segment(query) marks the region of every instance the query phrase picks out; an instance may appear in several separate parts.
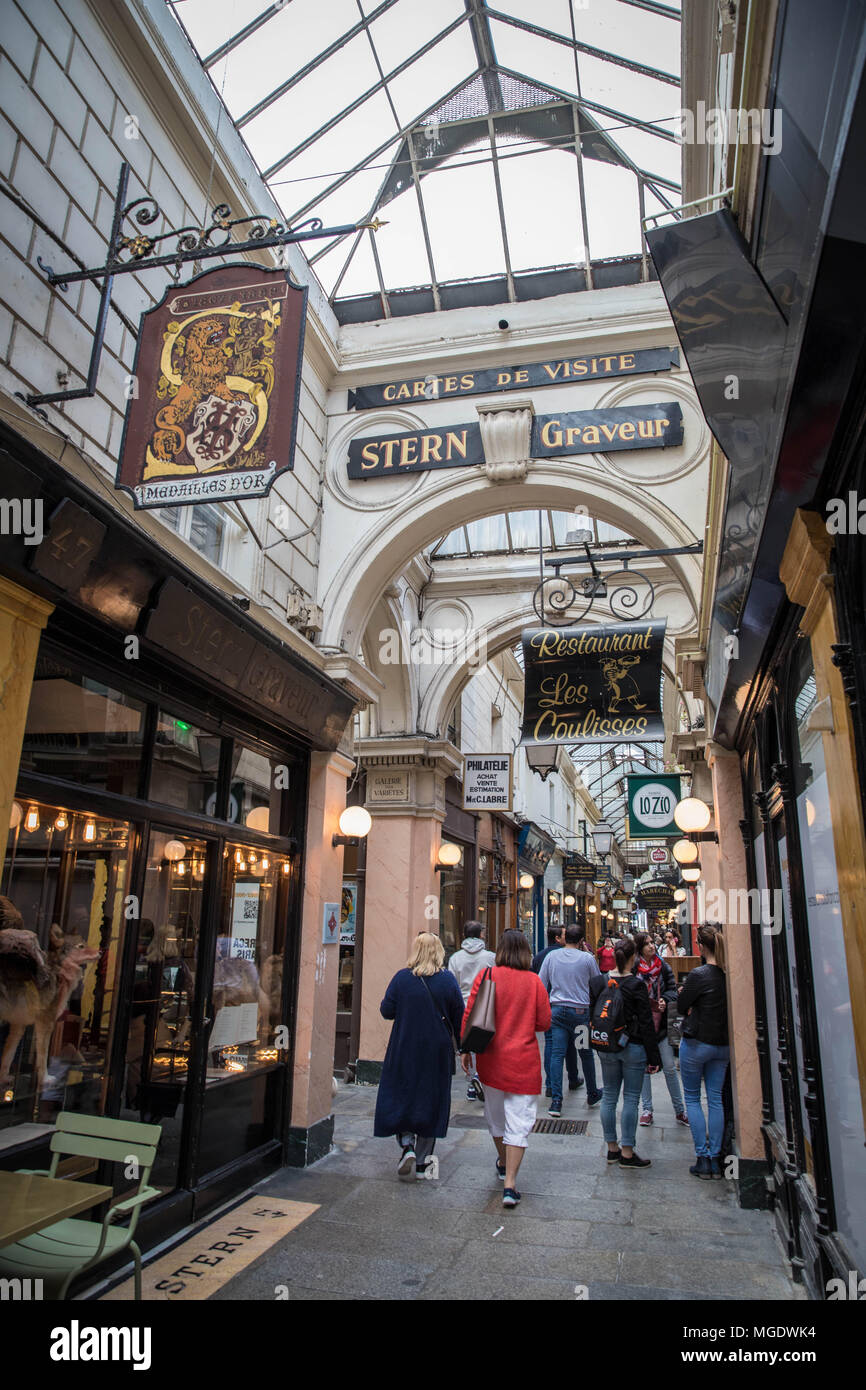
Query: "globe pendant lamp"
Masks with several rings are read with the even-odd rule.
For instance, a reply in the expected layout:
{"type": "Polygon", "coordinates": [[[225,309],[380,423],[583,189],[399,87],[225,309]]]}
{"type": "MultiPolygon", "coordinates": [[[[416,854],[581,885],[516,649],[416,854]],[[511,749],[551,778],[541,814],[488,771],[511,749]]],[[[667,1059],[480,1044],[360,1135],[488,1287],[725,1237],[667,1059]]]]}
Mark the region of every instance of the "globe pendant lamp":
{"type": "Polygon", "coordinates": [[[711,819],[711,811],[707,804],[699,798],[691,796],[680,801],[674,809],[674,820],[678,828],[685,833],[699,833],[705,831],[711,819]]]}
{"type": "Polygon", "coordinates": [[[672,852],[674,859],[680,864],[688,864],[697,861],[699,853],[697,845],[687,839],[680,839],[674,844],[672,852]]]}
{"type": "Polygon", "coordinates": [[[697,883],[700,879],[702,874],[700,863],[699,862],[692,865],[684,867],[681,871],[681,876],[686,883],[691,884],[697,883]]]}

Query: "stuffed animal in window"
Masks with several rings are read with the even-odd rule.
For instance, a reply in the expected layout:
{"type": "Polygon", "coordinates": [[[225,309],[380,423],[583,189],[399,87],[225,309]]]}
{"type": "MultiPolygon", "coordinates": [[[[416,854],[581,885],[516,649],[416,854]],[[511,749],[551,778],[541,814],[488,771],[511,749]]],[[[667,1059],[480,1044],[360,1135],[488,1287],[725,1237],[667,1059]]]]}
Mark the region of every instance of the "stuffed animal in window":
{"type": "Polygon", "coordinates": [[[81,980],[87,965],[99,958],[99,950],[89,947],[77,937],[67,937],[56,923],[51,926],[48,949],[44,952],[35,933],[25,928],[20,912],[8,898],[0,896],[0,1021],[9,1024],[9,1031],[0,1061],[0,1085],[7,1084],[11,1078],[12,1062],[26,1028],[32,1025],[35,1031],[36,1055],[36,1088],[39,1092],[45,1083],[49,1048],[54,1026],[64,1011],[70,996],[81,980]]]}

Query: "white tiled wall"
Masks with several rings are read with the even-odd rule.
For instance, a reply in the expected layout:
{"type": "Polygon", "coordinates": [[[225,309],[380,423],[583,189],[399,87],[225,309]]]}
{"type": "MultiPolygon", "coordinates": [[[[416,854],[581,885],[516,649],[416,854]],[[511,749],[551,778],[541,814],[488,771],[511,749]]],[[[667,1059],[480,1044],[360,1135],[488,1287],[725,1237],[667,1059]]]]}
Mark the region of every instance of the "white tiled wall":
{"type": "MultiPolygon", "coordinates": [[[[230,126],[213,150],[187,136],[186,145],[168,116],[168,87],[190,107],[216,114],[217,97],[162,0],[0,0],[0,385],[0,396],[59,390],[58,373],[68,374],[70,387],[84,384],[100,293],[94,283],[73,284],[65,294],[50,289],[36,261],[39,257],[54,269],[74,268],[64,250],[27,214],[30,209],[88,266],[104,262],[121,162],[131,163],[128,199],[151,193],[166,216],[147,231],[202,223],[206,207],[224,198],[226,188],[248,190],[246,207],[235,198],[234,214],[275,211],[265,188],[230,126]],[[156,51],[171,53],[178,67],[161,69],[156,51]],[[162,39],[162,49],[147,53],[147,42],[162,39]],[[7,189],[26,205],[23,209],[5,195],[7,189]]],[[[113,478],[126,406],[125,381],[133,366],[135,338],[113,307],[109,316],[95,397],[44,408],[52,425],[113,478]]],[[[293,537],[317,519],[327,383],[305,359],[294,472],[283,476],[267,502],[246,504],[247,515],[266,546],[280,535],[268,521],[282,499],[291,510],[282,529],[293,537]]],[[[293,584],[314,595],[318,560],[318,528],[298,539],[272,548],[252,566],[230,545],[224,563],[243,586],[252,575],[262,601],[281,615],[293,584]]],[[[117,276],[112,291],[113,305],[134,325],[171,282],[167,270],[117,276]]],[[[310,301],[331,337],[337,333],[319,287],[313,282],[310,301]]],[[[299,280],[312,280],[296,247],[289,260],[299,280]]]]}

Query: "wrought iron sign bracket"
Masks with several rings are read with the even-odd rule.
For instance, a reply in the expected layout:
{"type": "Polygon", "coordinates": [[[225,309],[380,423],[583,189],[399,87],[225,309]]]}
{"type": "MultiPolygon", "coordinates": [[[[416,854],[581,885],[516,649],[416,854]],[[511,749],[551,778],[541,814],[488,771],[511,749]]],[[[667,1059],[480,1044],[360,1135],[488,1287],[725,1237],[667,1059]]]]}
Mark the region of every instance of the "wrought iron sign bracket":
{"type": "Polygon", "coordinates": [[[66,294],[71,283],[102,280],[99,306],[85,386],[51,393],[29,394],[24,398],[31,408],[94,396],[114,276],[172,266],[176,282],[183,264],[278,247],[309,240],[343,236],[368,228],[374,232],[387,223],[375,218],[369,222],[324,228],[320,218],[312,218],[292,228],[264,215],[232,218],[229,204],[214,206],[208,228],[191,226],[152,235],[145,230],[164,216],[155,199],[148,195],[127,202],[130,165],[125,161],[120,169],[106,262],[102,266],[78,271],[55,271],[38,256],[36,261],[51,286],[66,294]],[[234,228],[247,227],[246,240],[232,240],[234,228]],[[175,243],[169,253],[158,253],[162,243],[175,243]]]}
{"type": "Polygon", "coordinates": [[[655,596],[654,585],[647,574],[631,567],[634,561],[671,556],[703,553],[703,542],[685,546],[627,551],[595,555],[590,551],[588,543],[584,543],[585,556],[558,557],[544,560],[544,567],[554,570],[554,577],[545,579],[537,586],[533,598],[533,607],[542,623],[573,623],[581,621],[590,611],[596,598],[610,598],[610,607],[614,617],[624,620],[639,620],[651,611],[655,596]],[[590,574],[575,582],[561,571],[563,567],[589,564],[590,574]],[[618,562],[622,568],[607,575],[601,573],[597,565],[618,562]],[[647,592],[645,599],[641,601],[635,581],[646,586],[647,592]],[[613,577],[618,574],[626,575],[625,581],[609,588],[613,577]]]}

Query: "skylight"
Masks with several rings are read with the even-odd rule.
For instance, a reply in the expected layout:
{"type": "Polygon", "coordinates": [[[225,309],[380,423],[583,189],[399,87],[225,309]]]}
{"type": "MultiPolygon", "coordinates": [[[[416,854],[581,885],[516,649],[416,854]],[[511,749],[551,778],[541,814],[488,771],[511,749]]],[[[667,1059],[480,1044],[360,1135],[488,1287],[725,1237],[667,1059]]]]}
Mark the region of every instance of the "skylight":
{"type": "Polygon", "coordinates": [[[172,6],[290,224],[315,216],[332,226],[380,220],[388,225],[307,246],[307,253],[342,322],[470,304],[489,304],[649,278],[652,271],[640,230],[640,218],[679,200],[680,152],[672,134],[679,105],[679,5],[633,0],[434,0],[287,0],[267,6],[241,5],[235,0],[188,0],[172,6]]]}

